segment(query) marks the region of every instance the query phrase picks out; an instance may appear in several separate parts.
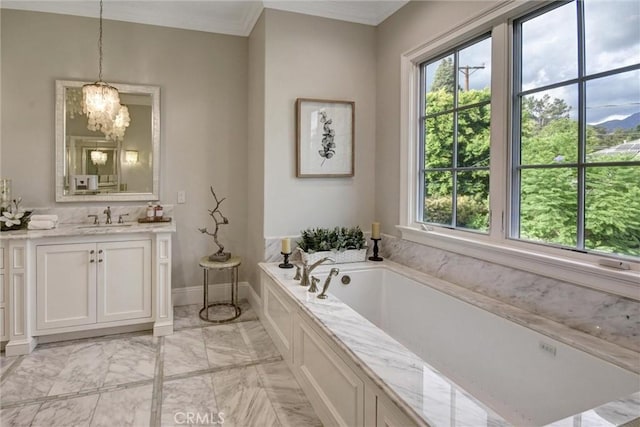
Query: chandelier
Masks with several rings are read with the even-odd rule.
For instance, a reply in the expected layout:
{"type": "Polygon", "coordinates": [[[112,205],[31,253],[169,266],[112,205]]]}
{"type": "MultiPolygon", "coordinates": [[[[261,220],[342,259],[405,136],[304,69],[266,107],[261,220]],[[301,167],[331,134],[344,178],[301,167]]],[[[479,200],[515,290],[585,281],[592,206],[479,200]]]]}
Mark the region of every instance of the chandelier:
{"type": "Polygon", "coordinates": [[[90,157],[93,164],[98,166],[105,165],[107,161],[108,156],[106,152],[104,152],[97,150],[91,151],[90,156],[90,157]]]}
{"type": "MultiPolygon", "coordinates": [[[[101,131],[110,139],[114,139],[109,135],[113,136],[115,127],[114,123],[118,115],[123,108],[120,104],[119,94],[117,89],[102,80],[102,73],[103,51],[102,43],[103,29],[103,1],[100,0],[99,33],[98,43],[99,53],[99,72],[98,81],[91,84],[87,84],[82,87],[83,100],[82,109],[88,120],[87,129],[94,131],[101,131]]],[[[127,120],[122,129],[122,137],[125,129],[129,122],[127,109],[126,114],[127,120]]]]}

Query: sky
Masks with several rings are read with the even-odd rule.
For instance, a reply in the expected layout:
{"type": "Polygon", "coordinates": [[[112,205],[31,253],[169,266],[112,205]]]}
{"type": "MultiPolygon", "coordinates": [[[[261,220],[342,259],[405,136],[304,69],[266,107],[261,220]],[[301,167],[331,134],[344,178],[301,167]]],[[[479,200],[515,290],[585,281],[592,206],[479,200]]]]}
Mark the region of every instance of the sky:
{"type": "MultiPolygon", "coordinates": [[[[577,77],[577,52],[576,3],[572,2],[523,23],[523,53],[522,76],[523,90],[533,89],[577,77]]],[[[640,0],[585,0],[585,62],[587,75],[634,64],[640,63],[640,0]]],[[[595,79],[588,82],[586,88],[587,123],[594,124],[609,120],[623,118],[640,111],[640,69],[622,74],[595,79]]],[[[470,77],[470,89],[481,89],[490,85],[490,44],[488,39],[460,52],[459,66],[479,66],[484,64],[486,69],[475,71],[470,77]]],[[[573,118],[577,118],[578,86],[571,85],[533,95],[539,98],[545,94],[564,99],[567,104],[573,107],[570,114],[573,118]]],[[[427,87],[431,86],[433,71],[437,68],[435,64],[427,70],[427,87]]],[[[464,85],[463,73],[460,71],[459,82],[464,85]]]]}

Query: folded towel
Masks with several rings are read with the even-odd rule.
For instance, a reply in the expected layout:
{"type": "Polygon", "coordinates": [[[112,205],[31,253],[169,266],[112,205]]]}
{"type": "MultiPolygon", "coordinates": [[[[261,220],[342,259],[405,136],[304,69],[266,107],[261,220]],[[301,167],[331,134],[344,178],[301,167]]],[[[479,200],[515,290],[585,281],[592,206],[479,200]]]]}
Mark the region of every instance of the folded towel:
{"type": "Polygon", "coordinates": [[[31,218],[31,220],[42,221],[52,221],[57,223],[58,221],[58,215],[32,215],[31,218]]]}
{"type": "Polygon", "coordinates": [[[35,230],[43,230],[52,229],[56,227],[56,222],[52,221],[40,220],[36,220],[34,221],[33,219],[29,221],[28,225],[28,229],[35,230]]]}

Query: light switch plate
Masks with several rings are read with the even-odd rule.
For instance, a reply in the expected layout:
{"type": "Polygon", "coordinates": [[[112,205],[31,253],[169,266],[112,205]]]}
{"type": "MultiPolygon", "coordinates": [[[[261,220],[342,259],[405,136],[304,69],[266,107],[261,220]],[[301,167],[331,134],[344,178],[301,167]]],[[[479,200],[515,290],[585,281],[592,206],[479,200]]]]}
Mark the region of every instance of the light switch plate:
{"type": "Polygon", "coordinates": [[[178,204],[182,204],[186,203],[186,192],[183,190],[181,190],[177,192],[177,202],[178,204]]]}

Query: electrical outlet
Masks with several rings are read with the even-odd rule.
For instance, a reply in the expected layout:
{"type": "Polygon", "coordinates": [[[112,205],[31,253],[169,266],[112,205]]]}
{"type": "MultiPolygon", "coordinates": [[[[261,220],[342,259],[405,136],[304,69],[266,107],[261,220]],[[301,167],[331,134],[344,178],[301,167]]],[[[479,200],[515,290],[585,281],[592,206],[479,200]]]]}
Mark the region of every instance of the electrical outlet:
{"type": "Polygon", "coordinates": [[[186,203],[186,192],[183,190],[181,190],[177,192],[177,202],[178,204],[182,204],[186,203]]]}
{"type": "Polygon", "coordinates": [[[542,342],[543,341],[539,342],[539,348],[544,352],[554,357],[556,356],[556,347],[548,343],[542,342]]]}

